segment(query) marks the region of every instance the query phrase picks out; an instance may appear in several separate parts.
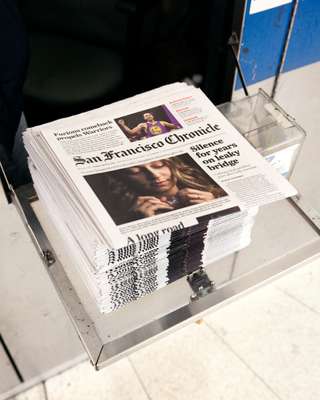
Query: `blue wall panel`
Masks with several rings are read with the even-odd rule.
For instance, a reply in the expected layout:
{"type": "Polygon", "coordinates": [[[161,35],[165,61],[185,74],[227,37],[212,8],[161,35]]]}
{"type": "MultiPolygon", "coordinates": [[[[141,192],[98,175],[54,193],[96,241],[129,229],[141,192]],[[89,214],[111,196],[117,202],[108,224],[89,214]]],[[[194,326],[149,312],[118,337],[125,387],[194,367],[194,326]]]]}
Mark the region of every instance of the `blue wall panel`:
{"type": "Polygon", "coordinates": [[[285,64],[284,71],[289,71],[315,62],[320,61],[320,0],[300,0],[298,10],[292,35],[285,64]]]}
{"type": "MultiPolygon", "coordinates": [[[[280,61],[281,51],[283,46],[293,4],[291,3],[251,15],[249,14],[250,4],[249,0],[246,11],[243,35],[240,53],[240,61],[247,84],[250,85],[271,77],[275,75],[280,61]]],[[[298,9],[286,60],[284,71],[288,71],[320,60],[320,0],[300,0],[298,9]]],[[[236,89],[241,87],[239,80],[237,80],[236,89]]]]}

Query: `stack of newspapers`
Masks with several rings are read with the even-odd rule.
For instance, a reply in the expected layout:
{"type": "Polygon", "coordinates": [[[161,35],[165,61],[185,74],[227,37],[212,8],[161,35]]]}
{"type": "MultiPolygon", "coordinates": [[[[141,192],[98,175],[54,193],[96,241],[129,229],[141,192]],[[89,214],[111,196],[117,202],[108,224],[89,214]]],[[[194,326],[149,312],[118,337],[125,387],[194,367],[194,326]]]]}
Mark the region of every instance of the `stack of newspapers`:
{"type": "Polygon", "coordinates": [[[102,312],[110,312],[144,296],[225,256],[250,244],[251,230],[258,207],[296,194],[295,189],[269,165],[213,105],[201,90],[182,83],[175,83],[85,113],[28,129],[23,136],[28,153],[30,170],[36,191],[47,216],[63,239],[66,249],[76,264],[78,272],[102,312]]]}

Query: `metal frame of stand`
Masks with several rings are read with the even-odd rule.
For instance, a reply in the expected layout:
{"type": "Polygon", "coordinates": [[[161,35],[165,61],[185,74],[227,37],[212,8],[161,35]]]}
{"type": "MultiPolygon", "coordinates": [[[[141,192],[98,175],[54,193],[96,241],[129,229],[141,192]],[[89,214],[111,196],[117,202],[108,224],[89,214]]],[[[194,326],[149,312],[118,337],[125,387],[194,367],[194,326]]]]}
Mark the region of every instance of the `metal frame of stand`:
{"type": "MultiPolygon", "coordinates": [[[[296,209],[304,220],[311,226],[318,238],[289,254],[285,254],[279,258],[275,259],[263,266],[236,278],[230,277],[229,282],[213,287],[200,297],[196,288],[189,287],[190,291],[187,303],[180,307],[149,321],[142,326],[137,326],[129,332],[113,340],[104,343],[101,339],[94,322],[87,312],[85,304],[80,299],[46,235],[32,207],[37,198],[32,185],[22,187],[12,194],[12,199],[21,213],[26,225],[60,297],[95,368],[99,369],[170,332],[200,318],[206,313],[221,305],[237,299],[241,295],[259,287],[264,284],[290,270],[308,262],[320,254],[320,216],[299,197],[286,200],[290,205],[296,209]]],[[[207,267],[210,285],[214,279],[207,267]]],[[[187,281],[188,277],[183,279],[187,281]]]]}
{"type": "MultiPolygon", "coordinates": [[[[21,187],[14,191],[1,171],[7,197],[18,209],[48,273],[83,344],[95,368],[99,369],[172,331],[200,318],[206,313],[237,298],[241,295],[255,289],[288,271],[306,263],[320,255],[320,215],[311,207],[301,194],[295,197],[265,207],[258,223],[258,229],[252,238],[257,242],[242,250],[206,266],[198,271],[130,304],[124,308],[106,315],[99,312],[89,292],[78,280],[76,268],[61,260],[61,247],[57,249],[56,236],[52,234],[41,214],[41,205],[31,184],[21,187]],[[266,246],[266,240],[274,248],[273,252],[260,256],[266,246]],[[298,225],[301,233],[298,239],[293,232],[298,225]],[[263,228],[270,223],[268,238],[263,228]],[[276,235],[284,240],[274,241],[276,235]]],[[[263,113],[263,130],[258,123],[260,118],[253,118],[253,123],[248,132],[264,132],[279,122],[283,123],[283,118],[290,123],[281,127],[284,129],[296,127],[297,131],[304,132],[274,101],[270,100],[277,113],[273,124],[263,113]]],[[[251,109],[253,97],[247,97],[251,103],[249,111],[256,110],[256,105],[251,109]]],[[[221,106],[234,107],[235,103],[231,102],[221,106]]],[[[264,92],[259,92],[263,98],[269,97],[264,92]]],[[[296,145],[295,139],[289,143],[296,145]]],[[[293,170],[290,166],[288,174],[293,170]]],[[[236,109],[235,117],[239,114],[236,109]]]]}

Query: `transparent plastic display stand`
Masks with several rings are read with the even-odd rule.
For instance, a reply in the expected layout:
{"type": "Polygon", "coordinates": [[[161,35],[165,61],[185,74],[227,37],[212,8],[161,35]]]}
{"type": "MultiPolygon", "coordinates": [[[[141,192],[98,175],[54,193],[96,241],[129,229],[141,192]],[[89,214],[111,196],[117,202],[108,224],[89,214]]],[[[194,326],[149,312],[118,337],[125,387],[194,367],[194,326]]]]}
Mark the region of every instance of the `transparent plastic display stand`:
{"type": "MultiPolygon", "coordinates": [[[[99,369],[160,337],[193,321],[200,319],[203,315],[253,289],[294,268],[310,261],[320,255],[320,219],[318,214],[308,206],[301,193],[297,197],[262,207],[259,211],[252,233],[252,241],[249,246],[205,267],[205,271],[198,274],[193,282],[185,277],[141,299],[131,303],[119,310],[108,314],[100,313],[87,289],[78,276],[77,267],[69,258],[62,241],[46,218],[32,186],[28,185],[19,189],[13,197],[24,218],[34,242],[43,258],[44,264],[61,298],[93,365],[99,369]]],[[[272,163],[283,175],[290,177],[305,136],[304,130],[261,90],[257,95],[221,105],[220,109],[258,151],[272,163]]]]}
{"type": "Polygon", "coordinates": [[[220,105],[218,108],[255,148],[259,152],[283,175],[289,178],[291,175],[306,135],[305,131],[298,125],[294,119],[290,116],[263,91],[260,89],[258,94],[244,98],[235,102],[230,102],[220,105]]]}

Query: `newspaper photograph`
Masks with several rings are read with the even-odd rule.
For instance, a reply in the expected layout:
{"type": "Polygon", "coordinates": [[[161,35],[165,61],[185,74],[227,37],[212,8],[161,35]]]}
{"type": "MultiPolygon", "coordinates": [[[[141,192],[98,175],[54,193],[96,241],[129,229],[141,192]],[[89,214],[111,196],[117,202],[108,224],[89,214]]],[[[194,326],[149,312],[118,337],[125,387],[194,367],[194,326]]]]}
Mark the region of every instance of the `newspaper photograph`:
{"type": "Polygon", "coordinates": [[[151,217],[194,205],[213,201],[228,194],[209,176],[205,173],[188,153],[164,159],[160,159],[118,170],[85,176],[84,177],[117,226],[118,225],[151,217]]]}
{"type": "Polygon", "coordinates": [[[117,124],[130,141],[140,140],[156,136],[157,135],[164,134],[176,129],[181,129],[182,127],[177,120],[165,105],[161,105],[153,108],[141,111],[140,112],[125,116],[115,120],[117,124]]]}

